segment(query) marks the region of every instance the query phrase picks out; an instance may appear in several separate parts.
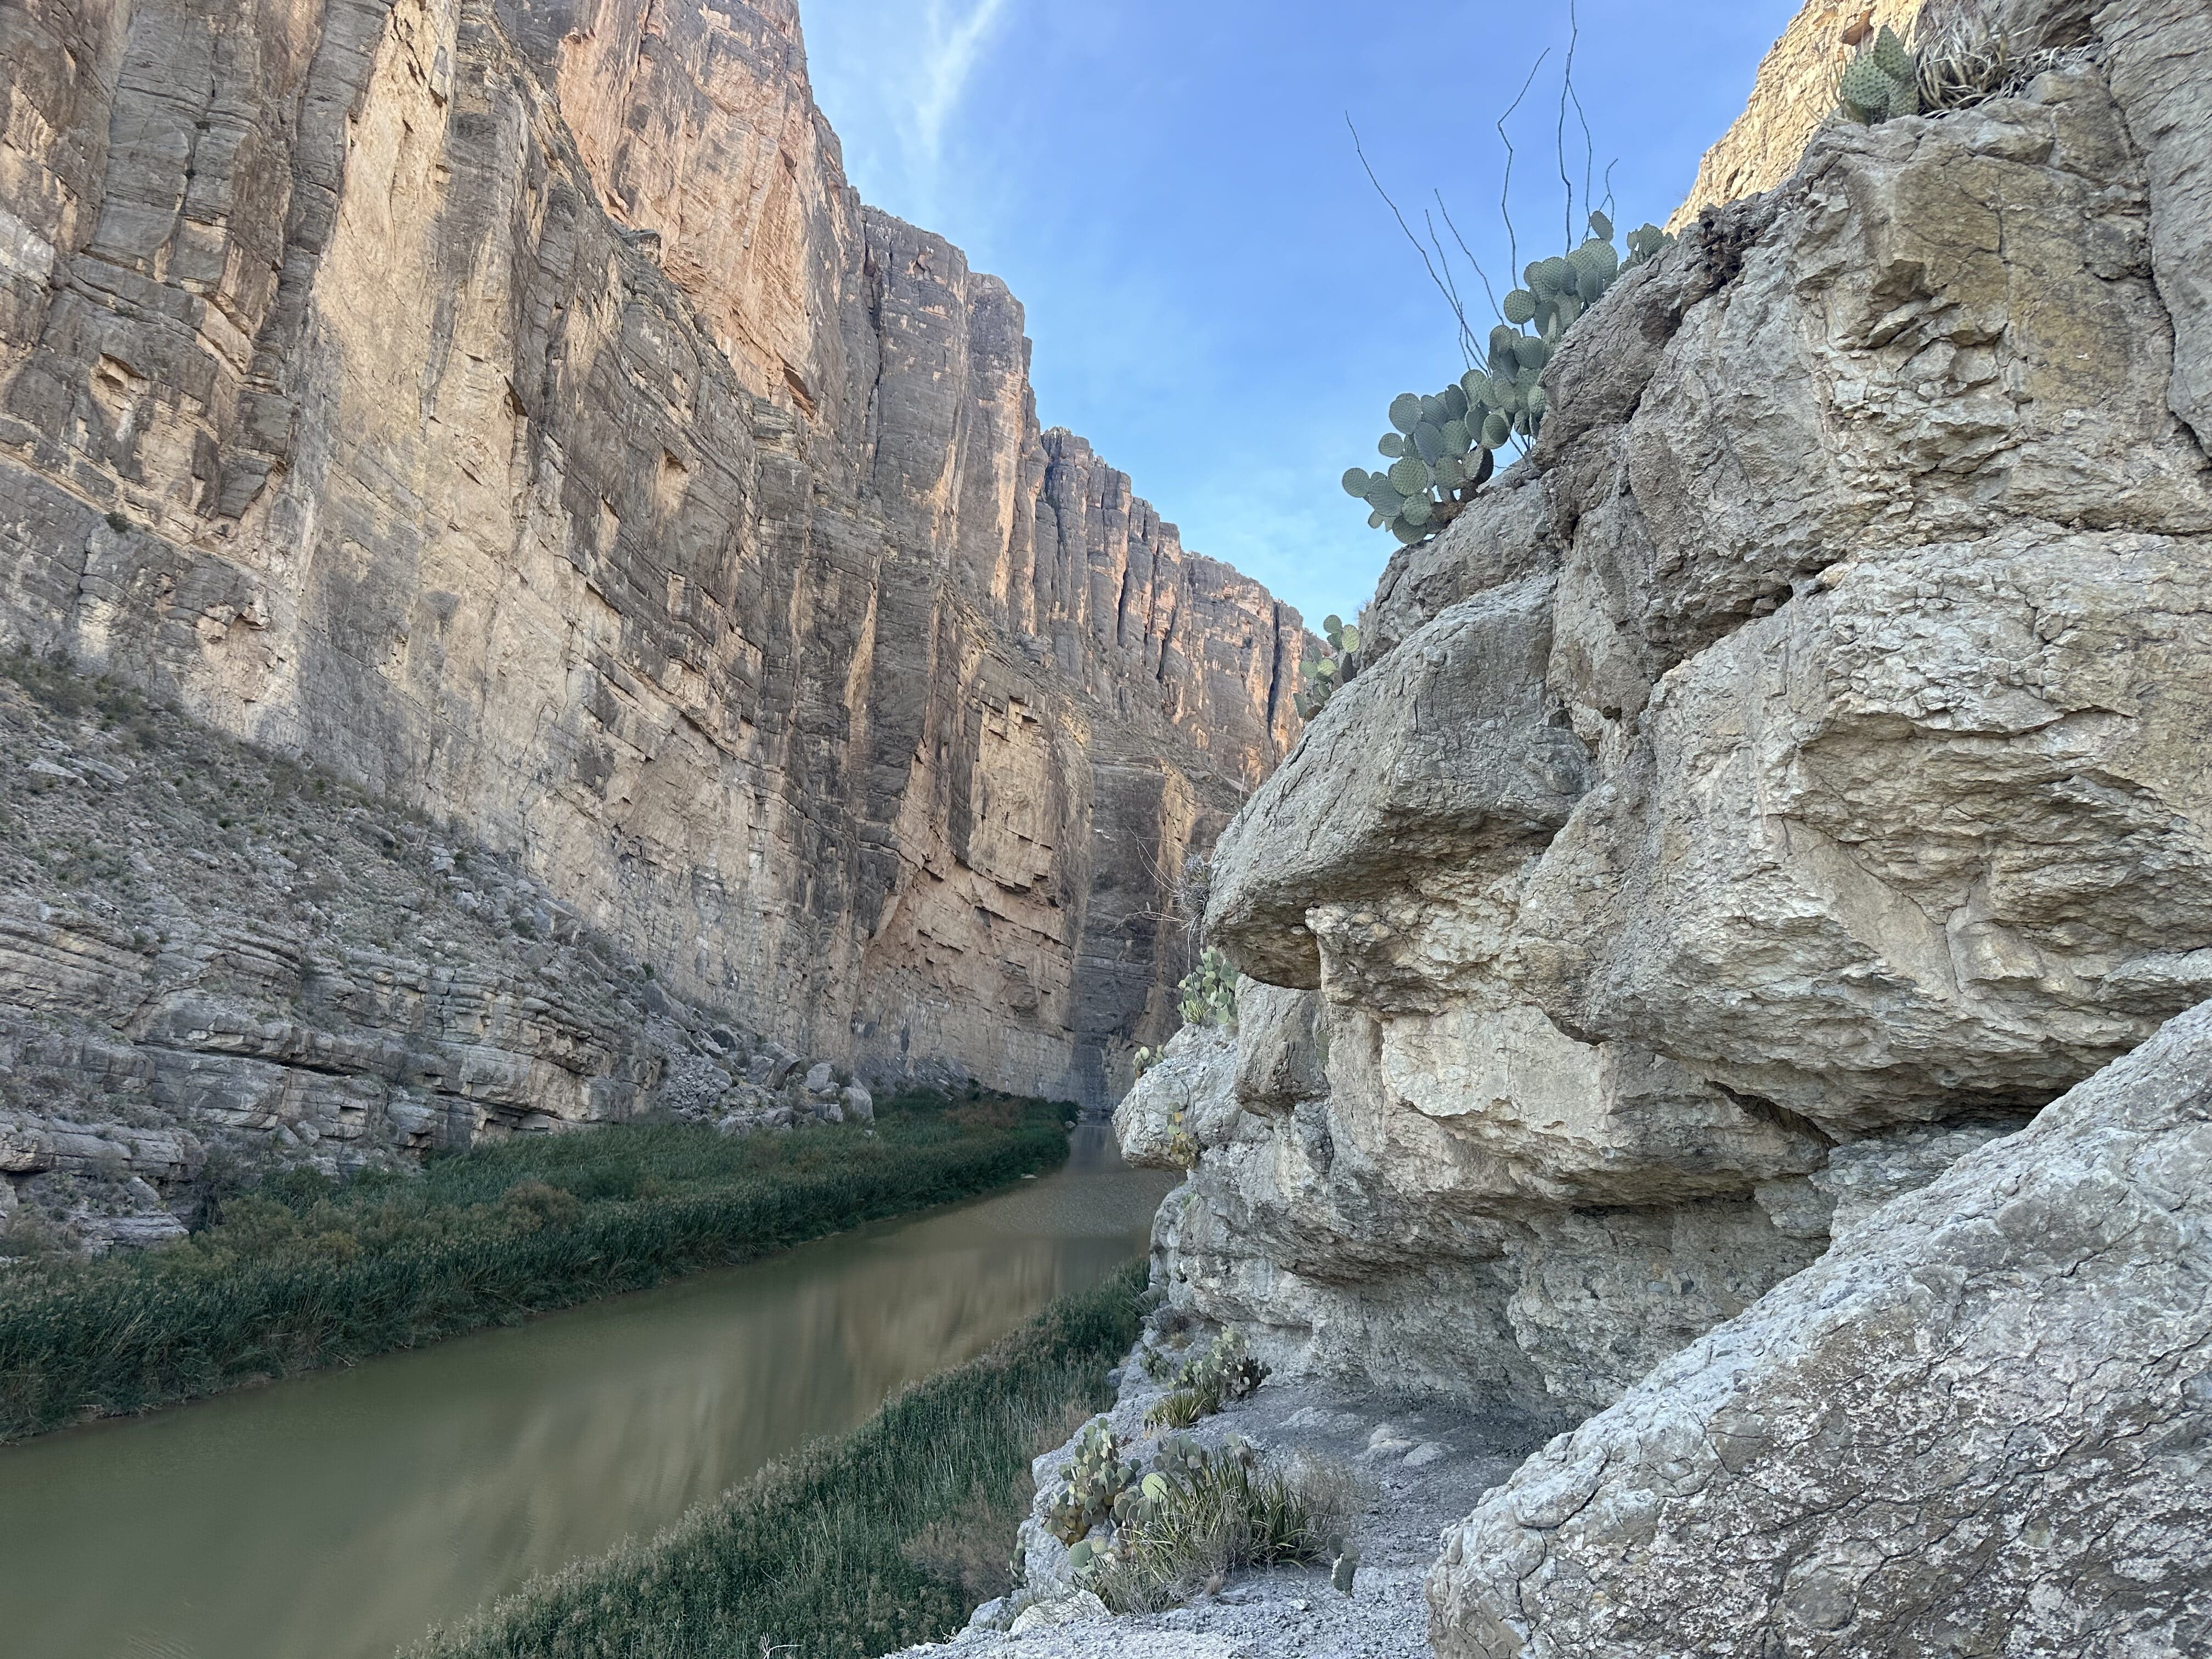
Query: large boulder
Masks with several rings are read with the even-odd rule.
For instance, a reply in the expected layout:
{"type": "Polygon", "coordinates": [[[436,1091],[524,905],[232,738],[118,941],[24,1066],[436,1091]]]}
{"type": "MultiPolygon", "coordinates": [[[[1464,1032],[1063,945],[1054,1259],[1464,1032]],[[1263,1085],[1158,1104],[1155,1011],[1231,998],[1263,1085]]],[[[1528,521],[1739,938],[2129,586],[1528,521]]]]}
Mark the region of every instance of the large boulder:
{"type": "Polygon", "coordinates": [[[1545,1448],[1450,1534],[1430,1583],[1433,1644],[1443,1659],[1903,1659],[1967,1655],[2170,1659],[2212,1650],[2212,1003],[2172,1019],[2153,1041],[2071,1091],[2021,1133],[1984,1144],[1929,1185],[1865,1218],[1819,1263],[1661,1366],[1617,1404],[1545,1448]]]}

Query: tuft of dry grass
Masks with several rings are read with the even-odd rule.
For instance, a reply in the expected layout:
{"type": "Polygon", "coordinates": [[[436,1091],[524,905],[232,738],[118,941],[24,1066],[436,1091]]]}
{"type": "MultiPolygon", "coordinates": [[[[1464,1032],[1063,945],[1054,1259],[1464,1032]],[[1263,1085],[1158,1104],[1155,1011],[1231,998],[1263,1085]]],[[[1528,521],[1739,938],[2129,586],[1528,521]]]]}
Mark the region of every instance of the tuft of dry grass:
{"type": "Polygon", "coordinates": [[[1240,1567],[1325,1563],[1341,1552],[1343,1528],[1360,1501],[1357,1477],[1344,1463],[1300,1453],[1279,1466],[1261,1462],[1249,1448],[1232,1444],[1187,1479],[1172,1483],[1170,1495],[1142,1521],[1121,1529],[1085,1582],[1119,1613],[1151,1613],[1177,1606],[1240,1567]]]}
{"type": "Polygon", "coordinates": [[[1930,112],[1966,108],[2021,90],[2039,75],[2059,64],[2067,55],[2056,50],[2017,51],[2003,33],[1972,20],[1962,20],[1942,28],[1918,44],[1915,51],[1918,94],[1923,110],[1930,112]]]}

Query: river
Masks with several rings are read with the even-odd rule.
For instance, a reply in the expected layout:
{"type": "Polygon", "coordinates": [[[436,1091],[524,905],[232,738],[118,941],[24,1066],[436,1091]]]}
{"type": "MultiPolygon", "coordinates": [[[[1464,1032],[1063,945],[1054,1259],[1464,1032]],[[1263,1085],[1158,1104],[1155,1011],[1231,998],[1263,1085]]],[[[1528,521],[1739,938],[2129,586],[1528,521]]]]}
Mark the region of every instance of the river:
{"type": "Polygon", "coordinates": [[[1172,1180],[1122,1166],[1103,1126],[1079,1127],[1067,1165],[994,1195],[811,1243],[767,1260],[357,1365],[230,1394],[141,1419],[94,1423],[0,1451],[0,1642],[9,1659],[376,1659],[544,1571],[653,1531],[811,1437],[850,1428],[902,1384],[965,1361],[1057,1295],[1090,1286],[1144,1249],[1152,1214],[1172,1180]]]}

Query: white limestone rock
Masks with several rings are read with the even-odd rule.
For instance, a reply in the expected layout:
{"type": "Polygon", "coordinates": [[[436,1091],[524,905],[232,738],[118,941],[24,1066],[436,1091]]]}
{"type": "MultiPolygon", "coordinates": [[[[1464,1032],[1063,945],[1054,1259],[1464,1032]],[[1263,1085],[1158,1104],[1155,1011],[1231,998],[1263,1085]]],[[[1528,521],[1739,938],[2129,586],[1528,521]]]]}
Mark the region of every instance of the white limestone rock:
{"type": "Polygon", "coordinates": [[[1433,1641],[1441,1659],[1663,1659],[1790,1654],[1858,1659],[1925,1653],[2063,1654],[2093,1659],[2199,1654],[2212,1642],[2212,1537],[2203,1507],[2212,1459],[2212,1003],[2176,1018],[2148,1044],[2074,1089],[2020,1133],[1984,1143],[1928,1186],[1866,1218],[1822,1261],[1657,1369],[1617,1404],[1549,1445],[1452,1532],[1430,1583],[1433,1641]]]}

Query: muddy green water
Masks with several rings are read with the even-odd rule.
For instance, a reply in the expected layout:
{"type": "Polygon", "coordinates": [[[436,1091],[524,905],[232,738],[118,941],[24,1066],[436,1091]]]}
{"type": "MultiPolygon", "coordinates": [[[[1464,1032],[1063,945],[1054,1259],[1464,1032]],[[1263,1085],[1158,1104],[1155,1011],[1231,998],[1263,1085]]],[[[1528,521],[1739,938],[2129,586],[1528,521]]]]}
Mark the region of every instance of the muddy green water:
{"type": "Polygon", "coordinates": [[[95,1424],[0,1451],[0,1651],[11,1659],[376,1659],[528,1578],[659,1527],[812,1436],[852,1427],[901,1384],[964,1361],[1057,1295],[1090,1286],[1139,1251],[1168,1179],[1121,1165],[1103,1128],[1083,1127],[1066,1168],[990,1197],[810,1244],[769,1260],[356,1366],[219,1397],[146,1418],[95,1424]]]}

